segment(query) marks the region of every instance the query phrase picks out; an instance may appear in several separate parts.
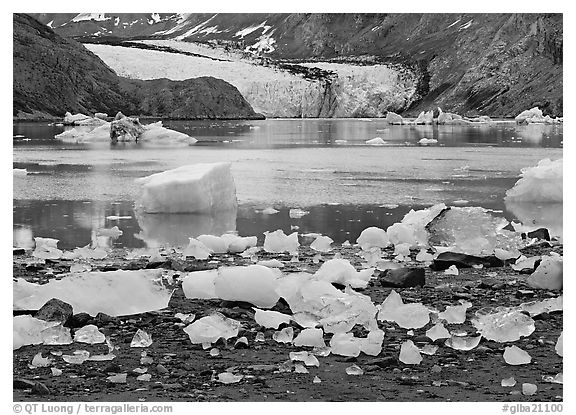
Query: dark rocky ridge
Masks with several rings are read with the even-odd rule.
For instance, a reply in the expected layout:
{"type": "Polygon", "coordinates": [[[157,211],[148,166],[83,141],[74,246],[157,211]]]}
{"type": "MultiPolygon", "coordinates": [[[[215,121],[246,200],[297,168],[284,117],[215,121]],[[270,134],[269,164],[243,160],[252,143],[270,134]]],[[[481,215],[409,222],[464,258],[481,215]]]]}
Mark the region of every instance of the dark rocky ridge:
{"type": "Polygon", "coordinates": [[[227,48],[242,49],[257,42],[264,29],[260,28],[242,37],[234,36],[237,31],[266,22],[272,29],[276,49],[266,56],[278,60],[320,60],[349,59],[355,63],[360,58],[376,57],[381,61],[402,62],[419,76],[418,98],[404,114],[413,115],[423,109],[439,106],[448,111],[467,115],[514,116],[523,110],[537,105],[547,114],[555,116],[562,115],[563,18],[561,14],[410,14],[192,14],[188,16],[160,14],[162,20],[156,23],[150,22],[150,14],[110,15],[109,20],[70,22],[74,15],[51,14],[37,15],[45,23],[52,22],[58,32],[68,36],[84,36],[98,33],[125,38],[172,38],[184,34],[194,27],[210,20],[205,26],[217,29],[203,32],[199,29],[184,40],[217,44],[227,48]],[[168,34],[157,34],[170,29],[175,30],[168,34]]]}
{"type": "Polygon", "coordinates": [[[113,114],[119,111],[133,115],[188,119],[214,119],[263,118],[255,113],[236,88],[223,80],[207,77],[177,81],[162,79],[146,81],[128,79],[120,77],[96,56],[74,40],[63,38],[43,24],[24,14],[13,14],[13,75],[13,116],[17,119],[47,119],[63,116],[66,111],[87,113],[104,112],[113,114]]]}

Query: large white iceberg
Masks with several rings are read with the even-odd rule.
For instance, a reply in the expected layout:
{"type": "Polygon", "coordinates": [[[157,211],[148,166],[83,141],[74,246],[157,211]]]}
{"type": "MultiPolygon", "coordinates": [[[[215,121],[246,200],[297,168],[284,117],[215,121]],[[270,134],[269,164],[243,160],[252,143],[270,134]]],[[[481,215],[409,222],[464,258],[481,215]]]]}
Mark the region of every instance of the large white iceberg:
{"type": "Polygon", "coordinates": [[[549,159],[544,159],[539,161],[537,166],[522,169],[521,177],[516,183],[513,188],[507,191],[505,200],[509,201],[524,202],[559,203],[563,203],[563,159],[552,161],[549,159]]]}
{"type": "Polygon", "coordinates": [[[190,145],[196,143],[198,140],[184,133],[163,127],[161,120],[144,126],[144,132],[139,136],[139,141],[161,144],[182,143],[190,145]]]}
{"type": "Polygon", "coordinates": [[[13,283],[13,305],[14,309],[34,310],[39,309],[53,297],[72,305],[74,313],[85,312],[93,316],[100,312],[113,316],[129,315],[158,310],[167,307],[173,291],[165,287],[161,282],[162,270],[120,270],[105,272],[86,272],[70,275],[59,280],[54,280],[42,285],[31,283],[20,278],[13,283]]]}
{"type": "Polygon", "coordinates": [[[136,183],[142,187],[136,203],[137,209],[149,213],[188,213],[233,210],[237,208],[236,191],[234,180],[232,176],[229,163],[203,163],[184,166],[145,177],[136,179],[136,183]]]}

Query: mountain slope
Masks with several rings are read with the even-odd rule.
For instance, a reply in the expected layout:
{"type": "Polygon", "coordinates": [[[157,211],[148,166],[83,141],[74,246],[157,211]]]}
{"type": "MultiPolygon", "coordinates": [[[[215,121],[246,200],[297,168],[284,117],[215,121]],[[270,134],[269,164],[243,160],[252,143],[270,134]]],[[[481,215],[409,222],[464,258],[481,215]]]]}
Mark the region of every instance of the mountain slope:
{"type": "Polygon", "coordinates": [[[45,25],[24,14],[13,14],[13,116],[17,118],[49,118],[63,115],[66,111],[87,113],[102,112],[113,114],[119,111],[129,114],[191,119],[200,118],[259,118],[235,87],[221,80],[208,77],[178,81],[161,80],[147,81],[130,80],[118,76],[95,55],[74,40],[66,39],[55,33],[45,25]]]}
{"type": "Polygon", "coordinates": [[[537,105],[552,115],[562,115],[563,18],[561,14],[289,14],[168,14],[93,15],[47,15],[39,16],[44,23],[51,23],[59,33],[69,36],[114,36],[123,38],[172,39],[208,43],[282,61],[335,60],[357,63],[359,59],[368,62],[399,62],[412,71],[419,81],[417,98],[406,111],[411,114],[438,104],[444,109],[470,115],[483,114],[501,116],[514,116],[522,110],[537,105]]]}

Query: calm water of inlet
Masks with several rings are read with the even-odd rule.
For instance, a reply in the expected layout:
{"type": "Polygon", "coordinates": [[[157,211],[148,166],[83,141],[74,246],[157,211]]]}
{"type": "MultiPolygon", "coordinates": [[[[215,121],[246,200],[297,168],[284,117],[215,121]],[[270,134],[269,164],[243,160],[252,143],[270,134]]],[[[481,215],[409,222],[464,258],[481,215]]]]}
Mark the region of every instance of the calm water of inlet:
{"type": "Polygon", "coordinates": [[[186,133],[200,141],[192,146],[164,146],[128,143],[113,146],[108,143],[74,144],[55,140],[54,136],[68,128],[38,123],[14,123],[13,158],[14,168],[27,169],[28,175],[13,175],[13,224],[15,245],[30,245],[34,236],[60,238],[59,247],[68,249],[89,244],[93,230],[118,226],[124,234],[114,242],[115,246],[134,247],[166,245],[185,245],[189,238],[205,233],[218,234],[233,230],[244,236],[256,235],[262,240],[262,232],[276,230],[323,233],[338,242],[354,241],[364,228],[375,225],[384,228],[400,220],[410,210],[441,202],[485,207],[501,211],[508,218],[562,228],[562,207],[545,208],[541,206],[504,204],[505,190],[513,187],[521,168],[534,165],[543,158],[562,158],[563,126],[530,125],[517,127],[513,122],[468,126],[391,126],[382,120],[336,119],[284,119],[256,121],[165,121],[164,126],[186,133]],[[213,216],[195,215],[147,215],[134,212],[133,206],[138,190],[133,179],[188,164],[217,161],[231,161],[239,205],[238,211],[213,216]],[[366,146],[365,141],[380,136],[387,144],[380,146],[366,146]],[[417,142],[423,138],[436,138],[438,145],[421,147],[417,142]],[[298,218],[290,218],[289,210],[299,208],[310,213],[298,218]],[[272,216],[261,213],[268,206],[280,211],[272,216]]]}

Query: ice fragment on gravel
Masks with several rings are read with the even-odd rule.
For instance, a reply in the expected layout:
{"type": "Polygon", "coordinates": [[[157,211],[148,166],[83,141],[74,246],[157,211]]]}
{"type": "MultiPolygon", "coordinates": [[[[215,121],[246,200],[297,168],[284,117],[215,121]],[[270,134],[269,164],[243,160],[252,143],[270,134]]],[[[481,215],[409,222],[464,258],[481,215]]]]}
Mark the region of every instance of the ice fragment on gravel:
{"type": "Polygon", "coordinates": [[[488,307],[475,311],[476,318],[472,320],[473,325],[482,336],[487,339],[499,342],[510,342],[518,340],[522,337],[526,337],[533,333],[535,329],[535,323],[533,319],[515,308],[501,307],[494,308],[488,307]]]}
{"type": "Polygon", "coordinates": [[[201,318],[197,320],[185,328],[184,331],[189,335],[190,339],[193,344],[213,343],[222,338],[226,340],[233,337],[237,336],[240,325],[239,321],[227,318],[220,313],[217,312],[211,315],[201,318]]]}
{"type": "Polygon", "coordinates": [[[562,331],[556,343],[555,348],[556,353],[560,356],[563,356],[563,331],[562,331]]]}
{"type": "Polygon", "coordinates": [[[194,321],[196,315],[192,313],[185,314],[183,313],[176,313],[175,316],[176,318],[180,319],[183,323],[188,324],[194,321]]]}
{"type": "Polygon", "coordinates": [[[429,344],[424,346],[420,349],[420,353],[428,355],[434,355],[437,351],[439,347],[440,346],[432,345],[429,344]]]}
{"type": "Polygon", "coordinates": [[[432,340],[433,341],[444,338],[449,338],[452,336],[451,335],[447,329],[446,329],[442,323],[437,323],[431,328],[426,331],[426,336],[432,340]]]}
{"type": "Polygon", "coordinates": [[[107,378],[108,381],[112,383],[126,383],[127,381],[127,375],[126,373],[122,373],[122,374],[113,375],[108,377],[107,378]]]}
{"type": "Polygon", "coordinates": [[[136,380],[141,381],[149,382],[151,379],[151,374],[143,374],[139,376],[137,376],[136,380]]]}
{"type": "Polygon", "coordinates": [[[313,383],[321,383],[321,379],[317,376],[315,376],[313,380],[313,383]]]}
{"type": "Polygon", "coordinates": [[[26,345],[30,345],[41,344],[44,340],[42,335],[42,331],[51,327],[59,325],[59,322],[49,322],[35,318],[29,315],[13,316],[13,349],[15,350],[26,345]]]}
{"type": "Polygon", "coordinates": [[[254,318],[256,322],[260,325],[266,328],[272,328],[276,329],[282,324],[289,324],[292,319],[293,318],[289,315],[274,311],[262,310],[254,308],[255,312],[254,318]]]}
{"type": "Polygon", "coordinates": [[[376,227],[368,227],[362,231],[356,242],[362,250],[368,250],[372,248],[384,248],[390,245],[389,237],[386,231],[380,228],[376,227]]]}
{"type": "Polygon", "coordinates": [[[540,301],[534,301],[520,304],[517,308],[523,311],[527,312],[533,317],[543,313],[548,313],[556,311],[563,311],[563,295],[554,298],[550,298],[540,301]]]}
{"type": "Polygon", "coordinates": [[[454,265],[452,265],[444,271],[445,274],[450,275],[459,275],[459,271],[457,267],[454,265]]]}
{"type": "Polygon", "coordinates": [[[245,267],[241,266],[227,267],[221,267],[218,271],[218,276],[215,280],[215,291],[217,298],[233,301],[244,301],[263,308],[270,308],[274,306],[280,297],[276,292],[278,284],[277,278],[279,274],[270,268],[258,265],[251,265],[245,267]]]}
{"type": "Polygon", "coordinates": [[[522,386],[522,394],[528,396],[530,396],[536,394],[537,390],[537,385],[530,383],[523,383],[522,386]]]}
{"type": "Polygon", "coordinates": [[[48,345],[64,345],[71,344],[73,341],[71,336],[70,329],[59,324],[58,325],[44,329],[41,334],[43,340],[43,344],[48,345]]]}
{"type": "Polygon", "coordinates": [[[151,335],[146,332],[146,331],[139,329],[138,329],[133,338],[131,342],[130,347],[136,347],[140,348],[144,347],[148,347],[153,343],[151,335]]]}
{"type": "Polygon", "coordinates": [[[294,369],[295,369],[294,372],[297,373],[309,373],[308,369],[306,369],[306,368],[303,364],[299,363],[297,364],[295,364],[294,369]]]}
{"type": "Polygon", "coordinates": [[[59,369],[52,367],[51,370],[52,376],[58,376],[62,375],[63,371],[59,369]]]}
{"type": "Polygon", "coordinates": [[[203,271],[197,271],[188,273],[182,280],[182,287],[185,297],[191,299],[207,299],[218,298],[215,289],[215,281],[218,276],[218,270],[205,270],[203,271]]]}
{"type": "Polygon", "coordinates": [[[420,303],[414,303],[404,304],[399,294],[394,290],[392,290],[388,297],[384,301],[378,314],[378,320],[396,322],[400,327],[409,329],[412,328],[419,328],[425,326],[430,320],[430,311],[427,307],[420,303]]]}
{"type": "Polygon", "coordinates": [[[421,262],[428,262],[433,260],[435,256],[429,253],[424,249],[421,249],[417,255],[416,256],[416,261],[421,262]]]}
{"type": "Polygon", "coordinates": [[[452,335],[453,336],[445,341],[445,345],[456,350],[468,351],[473,349],[479,345],[482,336],[472,337],[461,337],[452,335]]]}
{"type": "Polygon", "coordinates": [[[556,255],[546,255],[542,257],[542,261],[536,270],[528,277],[527,282],[528,285],[533,288],[556,290],[563,288],[563,257],[556,255]]]}
{"type": "Polygon", "coordinates": [[[308,328],[301,331],[297,337],[293,341],[294,346],[299,346],[322,347],[326,347],[323,337],[323,330],[314,328],[308,328]]]}
{"type": "Polygon", "coordinates": [[[446,306],[446,310],[438,314],[438,318],[445,320],[449,324],[460,324],[465,322],[466,318],[466,310],[472,306],[472,304],[468,302],[465,302],[460,305],[456,306],[446,306]]]}
{"type": "Polygon", "coordinates": [[[298,233],[294,232],[289,235],[285,235],[283,231],[279,229],[273,232],[264,232],[265,237],[264,246],[264,251],[272,253],[281,253],[285,252],[292,253],[297,253],[299,245],[298,237],[298,233]]]}
{"type": "Polygon", "coordinates": [[[401,346],[400,351],[399,360],[406,364],[418,364],[422,361],[422,357],[418,348],[414,344],[411,340],[406,340],[408,341],[403,342],[401,346]]]}
{"type": "Polygon", "coordinates": [[[344,285],[349,285],[355,288],[361,288],[366,287],[374,271],[373,268],[358,271],[353,267],[347,259],[335,258],[324,263],[314,275],[314,279],[334,283],[338,283],[344,285]]]}
{"type": "Polygon", "coordinates": [[[334,242],[330,237],[320,235],[311,243],[310,247],[314,250],[320,252],[329,252],[333,249],[330,245],[334,242]]]}
{"type": "Polygon", "coordinates": [[[54,260],[62,258],[63,252],[57,248],[57,244],[60,240],[50,238],[34,237],[35,245],[35,249],[32,254],[32,256],[37,258],[44,259],[50,259],[54,260]]]}
{"type": "Polygon", "coordinates": [[[515,386],[517,382],[516,381],[514,377],[509,377],[511,378],[506,378],[501,380],[501,386],[504,387],[511,387],[515,386]]]}
{"type": "Polygon", "coordinates": [[[203,163],[184,166],[145,177],[136,179],[136,184],[140,186],[140,194],[136,202],[136,209],[149,213],[205,213],[215,211],[233,210],[237,208],[236,190],[229,163],[203,163]]]}
{"type": "Polygon", "coordinates": [[[101,312],[112,316],[129,315],[158,310],[167,307],[173,290],[166,288],[161,282],[162,270],[119,270],[103,272],[85,272],[68,276],[58,280],[53,280],[41,285],[27,282],[23,279],[18,279],[13,285],[13,291],[14,309],[24,309],[29,310],[39,309],[50,299],[57,298],[73,306],[74,313],[85,312],[93,316],[101,312]]]}
{"type": "Polygon", "coordinates": [[[292,327],[287,327],[279,331],[274,332],[272,336],[273,340],[279,343],[291,343],[293,339],[294,333],[294,332],[292,327]]]}
{"type": "Polygon", "coordinates": [[[90,353],[88,351],[82,350],[75,350],[72,355],[63,355],[62,358],[66,363],[73,364],[81,364],[85,362],[90,357],[90,353]]]}
{"type": "Polygon", "coordinates": [[[34,368],[51,366],[50,365],[52,364],[52,359],[48,358],[49,357],[44,358],[41,352],[40,352],[36,354],[32,360],[31,364],[34,368]]]}
{"type": "Polygon", "coordinates": [[[267,266],[265,267],[272,268],[280,268],[284,267],[284,264],[280,261],[276,259],[273,259],[269,260],[262,260],[256,263],[256,265],[267,266]]]}
{"type": "Polygon", "coordinates": [[[189,242],[188,246],[184,249],[183,253],[184,257],[194,257],[195,259],[202,260],[208,259],[213,252],[213,251],[197,239],[193,238],[189,238],[189,242]]]}
{"type": "Polygon", "coordinates": [[[390,241],[393,245],[406,243],[410,244],[410,248],[420,248],[429,246],[428,240],[429,234],[426,226],[446,208],[446,204],[438,204],[429,208],[416,211],[412,210],[404,216],[401,222],[394,224],[387,228],[387,234],[390,241]]]}
{"type": "Polygon", "coordinates": [[[106,339],[104,334],[100,332],[97,326],[91,324],[83,327],[75,331],[74,340],[76,342],[91,344],[95,344],[104,343],[106,339]]]}
{"type": "Polygon", "coordinates": [[[521,257],[513,264],[510,266],[516,271],[521,271],[525,269],[534,269],[534,268],[536,261],[540,259],[540,256],[533,256],[528,258],[524,257],[521,257]]]}
{"type": "Polygon", "coordinates": [[[317,358],[311,353],[307,351],[303,351],[299,352],[290,352],[289,356],[291,361],[299,361],[303,362],[306,366],[314,366],[318,367],[319,366],[319,362],[317,358]]]}
{"type": "Polygon", "coordinates": [[[364,373],[364,371],[358,366],[354,364],[346,368],[346,373],[349,375],[363,375],[364,373]]]}
{"type": "Polygon", "coordinates": [[[506,363],[512,365],[516,365],[529,364],[531,361],[531,356],[525,351],[514,345],[506,347],[504,352],[503,357],[506,363]]]}

